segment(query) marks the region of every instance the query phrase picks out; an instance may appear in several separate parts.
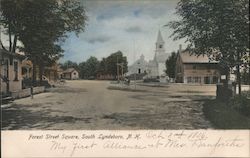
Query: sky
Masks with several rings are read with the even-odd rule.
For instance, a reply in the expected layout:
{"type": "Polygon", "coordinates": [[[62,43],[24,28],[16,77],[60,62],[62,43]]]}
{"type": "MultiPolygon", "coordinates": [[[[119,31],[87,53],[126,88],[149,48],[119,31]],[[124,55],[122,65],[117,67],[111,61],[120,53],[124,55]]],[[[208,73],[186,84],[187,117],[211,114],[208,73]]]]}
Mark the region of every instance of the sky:
{"type": "MultiPolygon", "coordinates": [[[[86,60],[91,56],[95,56],[100,60],[119,50],[127,57],[128,63],[130,65],[143,54],[146,60],[150,60],[154,58],[155,44],[158,32],[160,29],[165,43],[166,54],[179,49],[181,43],[183,48],[186,45],[184,40],[179,40],[175,41],[169,36],[172,34],[173,30],[168,27],[162,27],[172,20],[178,20],[179,17],[175,14],[175,10],[178,0],[82,0],[81,3],[85,8],[88,19],[85,31],[79,34],[78,37],[73,33],[69,33],[69,36],[66,41],[62,44],[62,48],[65,50],[64,57],[60,59],[60,62],[65,62],[66,60],[70,60],[79,63],[86,60]]],[[[3,44],[8,43],[7,37],[3,37],[3,44]]]]}
{"type": "Polygon", "coordinates": [[[169,37],[172,34],[173,30],[168,27],[162,27],[170,21],[178,19],[177,15],[175,15],[175,8],[177,4],[177,0],[154,0],[149,1],[143,0],[99,0],[83,0],[82,3],[86,10],[88,18],[87,25],[84,32],[77,37],[73,34],[70,34],[69,38],[65,42],[63,46],[65,52],[64,57],[60,60],[63,62],[67,60],[71,60],[80,63],[78,62],[86,61],[90,56],[94,56],[100,59],[120,50],[127,57],[129,65],[143,54],[146,60],[153,59],[155,48],[155,43],[157,38],[158,30],[160,30],[165,41],[166,54],[178,50],[180,44],[185,45],[183,40],[173,41],[173,39],[169,37]]]}

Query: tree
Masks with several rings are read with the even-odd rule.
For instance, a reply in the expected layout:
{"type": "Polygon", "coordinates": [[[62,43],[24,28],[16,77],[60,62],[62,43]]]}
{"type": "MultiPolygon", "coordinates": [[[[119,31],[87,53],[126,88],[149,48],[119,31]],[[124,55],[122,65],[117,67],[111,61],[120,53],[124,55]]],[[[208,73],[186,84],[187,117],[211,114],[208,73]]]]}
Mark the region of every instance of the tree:
{"type": "Polygon", "coordinates": [[[114,76],[117,76],[117,69],[120,73],[121,75],[122,69],[120,65],[118,69],[117,68],[117,63],[123,63],[123,73],[126,73],[128,70],[128,66],[127,66],[128,64],[127,59],[123,54],[121,51],[117,51],[116,53],[112,53],[111,55],[106,58],[105,63],[107,64],[106,73],[114,76]]]}
{"type": "Polygon", "coordinates": [[[104,75],[108,74],[107,71],[108,73],[107,66],[107,58],[102,58],[102,60],[100,62],[98,69],[98,73],[102,75],[104,75]]]}
{"type": "MultiPolygon", "coordinates": [[[[0,20],[1,24],[5,29],[4,33],[8,34],[9,38],[9,51],[14,53],[16,49],[16,44],[18,39],[22,43],[22,47],[20,49],[31,59],[34,64],[34,66],[38,65],[40,69],[40,80],[43,73],[42,69],[46,63],[47,60],[55,62],[57,60],[62,56],[63,50],[60,44],[64,41],[67,36],[67,32],[75,32],[77,36],[82,30],[83,32],[86,20],[85,11],[83,7],[78,0],[70,0],[72,1],[64,0],[21,0],[23,1],[15,0],[1,0],[1,13],[0,20]]],[[[37,67],[33,67],[34,72],[37,67]]],[[[35,75],[35,71],[33,74],[35,75]]]]}
{"type": "Polygon", "coordinates": [[[87,78],[86,75],[87,70],[86,67],[86,62],[85,61],[80,63],[79,62],[78,68],[79,66],[79,74],[81,79],[87,78]]]}
{"type": "Polygon", "coordinates": [[[239,0],[235,1],[231,0],[181,0],[178,4],[176,13],[182,18],[178,21],[172,21],[167,25],[174,29],[173,35],[175,40],[178,39],[185,38],[188,43],[188,49],[192,49],[193,53],[197,55],[201,55],[204,54],[208,55],[211,60],[218,60],[220,64],[226,71],[227,81],[230,72],[235,66],[237,69],[237,81],[239,85],[239,93],[241,93],[241,85],[240,66],[247,62],[242,58],[249,55],[249,0],[239,0]]]}
{"type": "Polygon", "coordinates": [[[90,58],[85,61],[80,63],[79,65],[80,77],[84,79],[92,78],[96,78],[98,71],[100,63],[96,57],[91,56],[90,58]]]}
{"type": "Polygon", "coordinates": [[[99,65],[99,62],[97,58],[92,56],[85,62],[85,68],[86,70],[85,75],[87,78],[92,77],[96,78],[97,73],[99,65]]]}
{"type": "Polygon", "coordinates": [[[65,61],[65,62],[60,64],[62,69],[65,70],[69,68],[73,68],[77,70],[79,70],[78,64],[77,63],[70,60],[69,60],[65,61]]]}
{"type": "Polygon", "coordinates": [[[171,56],[169,56],[165,63],[166,65],[166,74],[171,78],[175,78],[175,73],[176,63],[177,57],[177,53],[173,52],[172,51],[171,56]]]}
{"type": "Polygon", "coordinates": [[[117,51],[117,52],[111,54],[107,57],[102,59],[100,62],[98,69],[98,74],[105,75],[112,75],[117,77],[117,69],[119,72],[121,76],[122,70],[124,75],[128,70],[128,64],[126,56],[123,56],[123,53],[121,51],[117,51]],[[122,66],[117,66],[117,64],[121,64],[123,65],[123,69],[122,66]]]}

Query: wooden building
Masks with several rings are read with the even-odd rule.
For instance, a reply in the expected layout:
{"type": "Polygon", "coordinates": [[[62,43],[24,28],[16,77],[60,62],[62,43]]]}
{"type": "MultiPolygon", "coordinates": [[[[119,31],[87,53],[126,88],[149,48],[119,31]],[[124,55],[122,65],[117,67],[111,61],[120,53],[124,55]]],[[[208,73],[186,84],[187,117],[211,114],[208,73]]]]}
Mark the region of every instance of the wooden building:
{"type": "Polygon", "coordinates": [[[22,55],[16,53],[12,53],[7,51],[3,49],[0,49],[0,80],[1,94],[8,94],[12,92],[18,91],[22,89],[22,84],[21,63],[22,61],[25,57],[22,55]]]}
{"type": "Polygon", "coordinates": [[[79,75],[78,71],[73,68],[69,68],[67,69],[64,71],[63,71],[62,75],[63,79],[74,80],[79,79],[79,75]]]}
{"type": "Polygon", "coordinates": [[[208,57],[205,55],[196,56],[194,55],[190,55],[190,52],[186,51],[179,51],[182,53],[178,53],[176,64],[176,77],[175,79],[177,83],[187,83],[206,84],[214,84],[218,82],[220,78],[220,73],[218,67],[218,61],[210,61],[208,57]]]}

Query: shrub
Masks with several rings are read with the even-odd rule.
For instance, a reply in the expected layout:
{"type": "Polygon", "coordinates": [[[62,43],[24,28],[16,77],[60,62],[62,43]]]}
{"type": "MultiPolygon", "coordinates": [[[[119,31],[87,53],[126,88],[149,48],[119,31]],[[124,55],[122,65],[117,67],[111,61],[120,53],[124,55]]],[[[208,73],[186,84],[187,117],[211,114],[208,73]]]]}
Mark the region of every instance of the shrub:
{"type": "Polygon", "coordinates": [[[230,100],[229,105],[234,109],[238,111],[244,115],[250,117],[250,99],[248,97],[249,93],[245,93],[244,91],[241,96],[237,95],[233,98],[230,100]]]}

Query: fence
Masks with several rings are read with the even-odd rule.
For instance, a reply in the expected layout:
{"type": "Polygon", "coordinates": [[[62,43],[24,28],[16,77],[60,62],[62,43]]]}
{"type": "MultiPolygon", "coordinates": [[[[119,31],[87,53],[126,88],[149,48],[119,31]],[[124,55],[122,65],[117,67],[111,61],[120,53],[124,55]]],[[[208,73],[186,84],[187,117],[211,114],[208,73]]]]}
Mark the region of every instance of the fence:
{"type": "MultiPolygon", "coordinates": [[[[19,91],[12,92],[11,94],[12,98],[16,99],[18,98],[22,98],[26,97],[31,96],[31,88],[25,88],[27,89],[23,89],[19,91]]],[[[41,93],[45,91],[45,87],[43,86],[39,86],[41,87],[33,87],[33,94],[36,94],[41,93]]]]}

